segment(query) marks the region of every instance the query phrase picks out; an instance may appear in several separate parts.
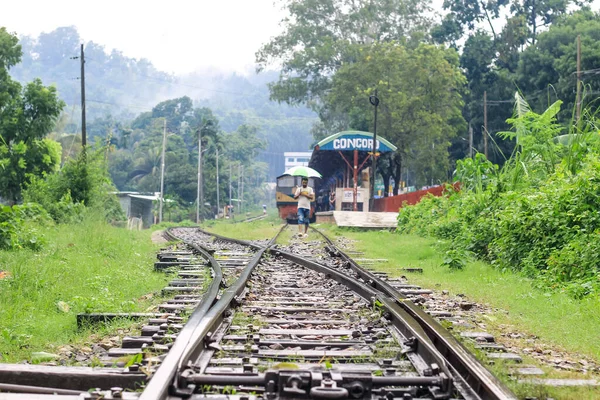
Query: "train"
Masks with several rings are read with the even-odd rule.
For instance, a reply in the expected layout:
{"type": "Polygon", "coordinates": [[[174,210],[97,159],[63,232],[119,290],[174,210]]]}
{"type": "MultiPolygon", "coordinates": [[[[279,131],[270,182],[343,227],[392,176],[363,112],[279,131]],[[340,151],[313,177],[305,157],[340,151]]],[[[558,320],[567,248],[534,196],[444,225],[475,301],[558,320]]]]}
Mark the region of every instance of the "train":
{"type": "MultiPolygon", "coordinates": [[[[294,198],[294,194],[297,187],[301,186],[301,181],[302,177],[298,176],[282,175],[277,177],[276,194],[276,204],[280,217],[291,224],[297,224],[297,207],[298,201],[294,198]]],[[[316,203],[313,199],[311,203],[310,216],[309,221],[314,224],[316,217],[316,203]]],[[[315,188],[315,182],[314,178],[309,178],[308,186],[315,188]]]]}

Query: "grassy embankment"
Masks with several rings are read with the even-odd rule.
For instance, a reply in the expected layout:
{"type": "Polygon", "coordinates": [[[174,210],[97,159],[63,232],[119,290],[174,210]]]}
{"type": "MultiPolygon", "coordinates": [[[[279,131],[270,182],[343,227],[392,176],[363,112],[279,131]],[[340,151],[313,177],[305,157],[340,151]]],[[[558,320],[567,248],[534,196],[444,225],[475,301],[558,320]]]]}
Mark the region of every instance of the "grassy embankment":
{"type": "Polygon", "coordinates": [[[85,343],[92,333],[112,332],[118,327],[132,325],[127,320],[87,329],[76,329],[76,314],[83,312],[143,312],[161,299],[153,295],[164,286],[168,279],[167,275],[153,271],[153,263],[159,246],[152,244],[150,239],[151,231],[131,231],[113,227],[90,217],[84,223],[76,225],[59,225],[41,229],[47,241],[42,250],[36,252],[27,250],[9,251],[0,251],[0,269],[8,271],[8,277],[0,281],[0,362],[18,362],[22,360],[32,360],[32,353],[42,351],[53,353],[60,345],[85,343]]]}
{"type": "MultiPolygon", "coordinates": [[[[597,333],[600,329],[600,300],[596,298],[576,300],[563,293],[549,293],[533,288],[530,281],[512,272],[502,272],[481,261],[470,261],[463,270],[453,271],[441,266],[444,253],[441,241],[410,235],[402,235],[385,231],[357,231],[321,225],[320,228],[332,237],[341,236],[355,240],[355,250],[364,251],[364,258],[385,258],[387,262],[376,264],[375,269],[387,272],[393,277],[406,274],[399,269],[405,267],[423,268],[423,274],[412,274],[408,277],[411,282],[428,288],[449,290],[450,295],[464,294],[468,300],[489,305],[500,310],[486,317],[486,329],[494,335],[506,330],[508,326],[515,332],[532,334],[556,349],[579,353],[600,362],[600,343],[597,339],[597,333]]],[[[552,396],[563,399],[593,399],[600,398],[597,388],[544,388],[525,385],[517,385],[512,381],[505,379],[516,392],[525,396],[534,393],[541,398],[552,396]]],[[[275,222],[260,221],[256,223],[232,225],[218,222],[209,229],[221,234],[234,237],[265,238],[272,236],[280,225],[275,222]]],[[[508,374],[508,365],[498,364],[493,367],[498,376],[508,374]]],[[[569,373],[559,373],[543,367],[550,374],[546,377],[576,377],[569,373]]],[[[295,232],[295,227],[290,227],[288,236],[295,232]]],[[[528,364],[534,361],[525,357],[524,362],[528,364]]],[[[317,237],[312,235],[309,240],[317,237]]]]}
{"type": "Polygon", "coordinates": [[[357,240],[356,245],[357,249],[365,252],[365,257],[388,259],[385,263],[377,264],[377,269],[395,276],[406,274],[398,269],[404,267],[423,268],[424,274],[413,274],[409,276],[410,281],[430,288],[443,288],[453,294],[464,293],[470,300],[488,304],[495,308],[500,308],[508,312],[490,316],[490,325],[510,324],[570,351],[582,352],[600,362],[600,342],[594,333],[600,331],[600,299],[594,298],[576,300],[562,293],[550,293],[533,288],[530,281],[512,272],[502,272],[481,261],[470,261],[463,270],[451,271],[447,268],[441,266],[443,255],[439,241],[411,235],[401,235],[384,231],[355,232],[332,229],[332,233],[357,240]]]}

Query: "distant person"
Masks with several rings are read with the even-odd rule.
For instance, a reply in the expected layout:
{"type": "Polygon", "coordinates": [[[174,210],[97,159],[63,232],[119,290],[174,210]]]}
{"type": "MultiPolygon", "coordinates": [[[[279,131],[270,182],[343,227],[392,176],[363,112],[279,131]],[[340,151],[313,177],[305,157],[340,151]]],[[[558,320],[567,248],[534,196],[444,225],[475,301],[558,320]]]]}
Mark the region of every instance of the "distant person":
{"type": "Polygon", "coordinates": [[[332,191],[329,197],[329,209],[330,211],[334,211],[335,210],[335,206],[336,198],[335,191],[332,191]]]}
{"type": "Polygon", "coordinates": [[[267,213],[267,205],[265,204],[262,205],[263,211],[263,215],[266,215],[267,213]]]}
{"type": "Polygon", "coordinates": [[[308,237],[308,232],[310,213],[310,202],[315,199],[314,190],[308,186],[308,178],[303,177],[301,182],[302,186],[297,188],[293,199],[298,199],[298,207],[297,211],[298,219],[299,237],[308,237]],[[302,225],[304,225],[304,234],[302,234],[302,225]]]}

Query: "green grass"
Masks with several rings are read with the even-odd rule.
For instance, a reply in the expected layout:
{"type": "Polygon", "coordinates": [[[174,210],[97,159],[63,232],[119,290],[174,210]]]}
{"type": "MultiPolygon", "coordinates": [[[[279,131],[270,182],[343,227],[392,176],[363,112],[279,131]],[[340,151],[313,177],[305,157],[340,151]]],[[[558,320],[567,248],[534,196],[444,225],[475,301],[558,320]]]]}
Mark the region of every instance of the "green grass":
{"type": "Polygon", "coordinates": [[[122,326],[122,322],[103,327],[77,330],[75,314],[86,312],[143,312],[159,300],[156,296],[145,296],[161,289],[169,279],[166,275],[152,271],[158,246],[150,242],[151,231],[129,231],[111,226],[95,218],[88,218],[84,223],[76,225],[61,225],[39,228],[46,238],[46,243],[42,250],[36,252],[27,250],[11,251],[0,251],[0,269],[9,271],[10,277],[0,281],[0,362],[16,362],[30,359],[32,352],[50,351],[60,345],[85,341],[91,333],[104,330],[110,331],[122,326]]]}
{"type": "MultiPolygon", "coordinates": [[[[276,234],[283,224],[282,220],[273,211],[264,219],[245,223],[237,222],[234,220],[225,219],[217,220],[208,220],[200,226],[205,230],[229,237],[246,240],[270,239],[276,234]]],[[[238,220],[244,219],[237,216],[238,220]]]]}
{"type": "Polygon", "coordinates": [[[600,299],[594,298],[576,300],[563,293],[549,293],[534,288],[529,280],[511,272],[502,272],[483,262],[468,260],[463,270],[451,271],[441,265],[443,257],[442,243],[436,240],[410,235],[402,235],[385,231],[355,232],[333,228],[328,231],[334,235],[341,235],[357,240],[356,245],[357,250],[364,251],[367,258],[386,258],[388,262],[375,264],[377,270],[387,272],[392,276],[407,275],[399,268],[410,267],[423,268],[423,274],[408,274],[409,281],[429,288],[450,290],[450,294],[464,294],[471,300],[505,310],[507,313],[497,313],[490,318],[491,325],[510,324],[523,331],[534,334],[544,341],[550,342],[569,351],[575,351],[587,355],[600,363],[600,342],[597,334],[600,330],[600,299]]]}

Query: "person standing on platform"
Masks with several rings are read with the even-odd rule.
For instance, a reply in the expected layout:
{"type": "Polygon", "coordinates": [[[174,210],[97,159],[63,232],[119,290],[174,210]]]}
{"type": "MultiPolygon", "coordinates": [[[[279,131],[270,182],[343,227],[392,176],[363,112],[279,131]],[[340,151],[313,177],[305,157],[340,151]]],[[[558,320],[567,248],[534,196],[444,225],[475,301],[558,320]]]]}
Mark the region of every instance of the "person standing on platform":
{"type": "Polygon", "coordinates": [[[308,178],[303,177],[301,183],[302,181],[302,186],[297,188],[296,193],[295,191],[294,199],[298,199],[298,207],[297,211],[298,217],[299,237],[308,237],[308,231],[310,215],[310,202],[314,200],[314,189],[308,186],[308,178]],[[302,225],[304,225],[304,234],[302,234],[302,225]]]}
{"type": "Polygon", "coordinates": [[[334,211],[335,209],[335,203],[336,199],[335,190],[332,190],[330,195],[329,198],[329,209],[330,211],[334,211]]]}

